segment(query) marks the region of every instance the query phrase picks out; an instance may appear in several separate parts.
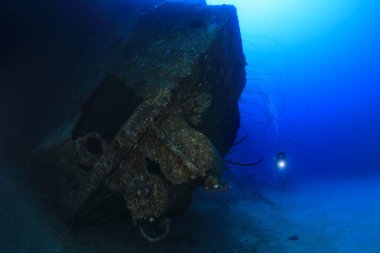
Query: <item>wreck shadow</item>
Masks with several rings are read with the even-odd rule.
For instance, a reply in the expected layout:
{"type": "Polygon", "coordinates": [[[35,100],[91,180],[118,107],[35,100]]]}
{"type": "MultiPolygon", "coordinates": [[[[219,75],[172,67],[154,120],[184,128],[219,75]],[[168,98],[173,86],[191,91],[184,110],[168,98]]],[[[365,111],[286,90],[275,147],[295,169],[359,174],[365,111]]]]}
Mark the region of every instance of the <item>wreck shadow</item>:
{"type": "Polygon", "coordinates": [[[119,253],[123,252],[138,253],[148,253],[167,252],[172,253],[181,252],[188,253],[203,252],[214,253],[247,252],[255,252],[273,243],[273,235],[265,227],[266,222],[260,214],[262,210],[254,210],[253,206],[266,205],[265,210],[273,209],[273,207],[257,199],[247,200],[235,191],[210,193],[199,189],[194,194],[193,202],[189,210],[184,215],[173,218],[170,234],[163,240],[156,243],[150,243],[139,234],[130,217],[125,217],[117,222],[110,222],[102,224],[84,225],[65,235],[61,245],[62,252],[72,253],[76,252],[89,253],[119,253]]]}
{"type": "MultiPolygon", "coordinates": [[[[110,253],[129,252],[138,253],[146,252],[150,253],[163,252],[223,252],[217,249],[218,245],[215,242],[215,240],[229,243],[229,231],[225,229],[222,233],[219,233],[227,217],[219,217],[224,213],[219,211],[214,216],[209,208],[204,205],[204,200],[200,200],[200,202],[192,206],[190,210],[182,216],[173,219],[170,233],[166,238],[161,241],[154,243],[150,243],[141,236],[136,228],[130,218],[126,221],[116,224],[115,222],[99,225],[89,225],[81,227],[72,232],[72,236],[77,245],[71,245],[76,251],[87,252],[105,252],[110,253]]],[[[216,206],[218,203],[207,203],[211,206],[216,206]]]]}
{"type": "Polygon", "coordinates": [[[194,198],[194,202],[189,211],[184,215],[173,220],[171,232],[166,239],[156,243],[149,243],[141,237],[137,230],[131,222],[126,222],[123,224],[106,224],[99,226],[88,226],[84,227],[72,234],[74,238],[78,243],[76,249],[82,252],[104,252],[110,253],[127,252],[134,252],[138,253],[143,252],[153,253],[160,252],[186,252],[190,253],[195,252],[211,252],[215,253],[234,252],[255,252],[260,244],[264,244],[269,241],[269,237],[264,233],[261,225],[261,221],[253,220],[237,208],[239,201],[235,199],[230,199],[223,195],[219,196],[201,193],[194,198]],[[91,249],[97,249],[93,251],[91,249]]]}

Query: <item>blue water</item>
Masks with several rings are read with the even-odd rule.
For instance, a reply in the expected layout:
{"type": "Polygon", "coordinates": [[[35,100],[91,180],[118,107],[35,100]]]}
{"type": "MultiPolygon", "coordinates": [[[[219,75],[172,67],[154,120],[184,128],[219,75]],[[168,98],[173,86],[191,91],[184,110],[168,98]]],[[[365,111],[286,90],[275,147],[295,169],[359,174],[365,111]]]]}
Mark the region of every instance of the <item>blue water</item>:
{"type": "Polygon", "coordinates": [[[279,215],[267,209],[256,211],[259,207],[241,202],[237,206],[263,222],[262,231],[267,231],[269,240],[257,248],[264,252],[380,252],[379,233],[380,218],[378,201],[380,190],[378,186],[380,181],[380,76],[380,51],[378,47],[380,40],[379,18],[380,4],[374,1],[283,0],[279,1],[208,0],[208,4],[234,4],[238,10],[244,50],[248,61],[247,72],[248,81],[240,104],[242,123],[239,134],[241,138],[249,133],[247,140],[238,146],[230,158],[247,163],[264,155],[266,159],[262,164],[249,170],[236,167],[231,169],[232,181],[245,187],[241,192],[253,191],[273,202],[279,211],[279,215]],[[285,171],[276,171],[272,159],[278,151],[287,152],[288,165],[285,171]],[[296,243],[283,242],[285,237],[293,233],[301,237],[296,243]],[[268,218],[262,212],[271,213],[268,218]],[[271,243],[279,246],[270,248],[271,243]]]}
{"type": "Polygon", "coordinates": [[[248,61],[247,72],[248,81],[241,101],[242,124],[240,135],[250,132],[250,139],[243,144],[235,155],[242,160],[251,159],[252,155],[271,157],[279,150],[287,151],[289,159],[289,173],[304,180],[313,176],[349,176],[355,174],[377,173],[380,168],[380,116],[380,103],[378,97],[380,93],[380,66],[379,61],[380,51],[378,47],[380,39],[379,18],[380,4],[373,1],[360,1],[356,0],[342,1],[312,0],[307,2],[300,0],[265,1],[221,0],[209,0],[208,4],[234,4],[238,10],[244,49],[248,61]]]}

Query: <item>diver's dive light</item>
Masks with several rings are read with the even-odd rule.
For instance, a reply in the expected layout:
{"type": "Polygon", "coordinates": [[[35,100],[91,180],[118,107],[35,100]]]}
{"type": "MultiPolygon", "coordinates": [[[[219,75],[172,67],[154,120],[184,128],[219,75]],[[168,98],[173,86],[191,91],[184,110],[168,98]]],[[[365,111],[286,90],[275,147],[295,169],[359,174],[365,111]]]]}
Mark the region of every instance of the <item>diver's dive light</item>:
{"type": "Polygon", "coordinates": [[[286,153],[284,152],[278,152],[274,158],[274,164],[277,170],[285,170],[287,166],[287,162],[286,153]]]}

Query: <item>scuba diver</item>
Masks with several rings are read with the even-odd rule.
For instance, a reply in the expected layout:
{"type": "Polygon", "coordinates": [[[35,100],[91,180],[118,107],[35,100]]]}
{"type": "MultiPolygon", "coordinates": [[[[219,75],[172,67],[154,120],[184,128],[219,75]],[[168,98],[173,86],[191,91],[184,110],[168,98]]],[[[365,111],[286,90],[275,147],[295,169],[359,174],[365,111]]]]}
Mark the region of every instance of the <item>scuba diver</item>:
{"type": "Polygon", "coordinates": [[[281,171],[286,169],[287,165],[287,160],[286,153],[282,151],[281,151],[277,153],[274,158],[274,165],[276,169],[281,171]]]}

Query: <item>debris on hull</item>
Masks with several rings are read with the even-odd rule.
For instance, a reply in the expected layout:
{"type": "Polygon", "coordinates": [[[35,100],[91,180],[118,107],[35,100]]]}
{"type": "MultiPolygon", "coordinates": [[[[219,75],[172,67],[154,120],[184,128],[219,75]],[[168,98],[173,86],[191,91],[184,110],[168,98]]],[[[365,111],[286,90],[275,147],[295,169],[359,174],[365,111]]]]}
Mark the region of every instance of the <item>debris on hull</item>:
{"type": "Polygon", "coordinates": [[[59,205],[64,211],[67,221],[76,224],[89,221],[95,222],[115,212],[128,210],[143,236],[150,241],[161,240],[169,231],[171,217],[186,210],[190,203],[192,191],[198,186],[210,187],[209,181],[220,187],[219,179],[224,167],[222,159],[234,141],[239,124],[238,100],[245,83],[245,63],[236,13],[233,6],[208,6],[173,4],[162,5],[144,14],[126,46],[120,62],[115,63],[109,74],[89,98],[82,110],[80,118],[72,134],[72,138],[50,147],[46,147],[34,153],[32,161],[35,168],[53,181],[59,205]],[[124,203],[119,211],[110,203],[116,200],[124,203]]]}

